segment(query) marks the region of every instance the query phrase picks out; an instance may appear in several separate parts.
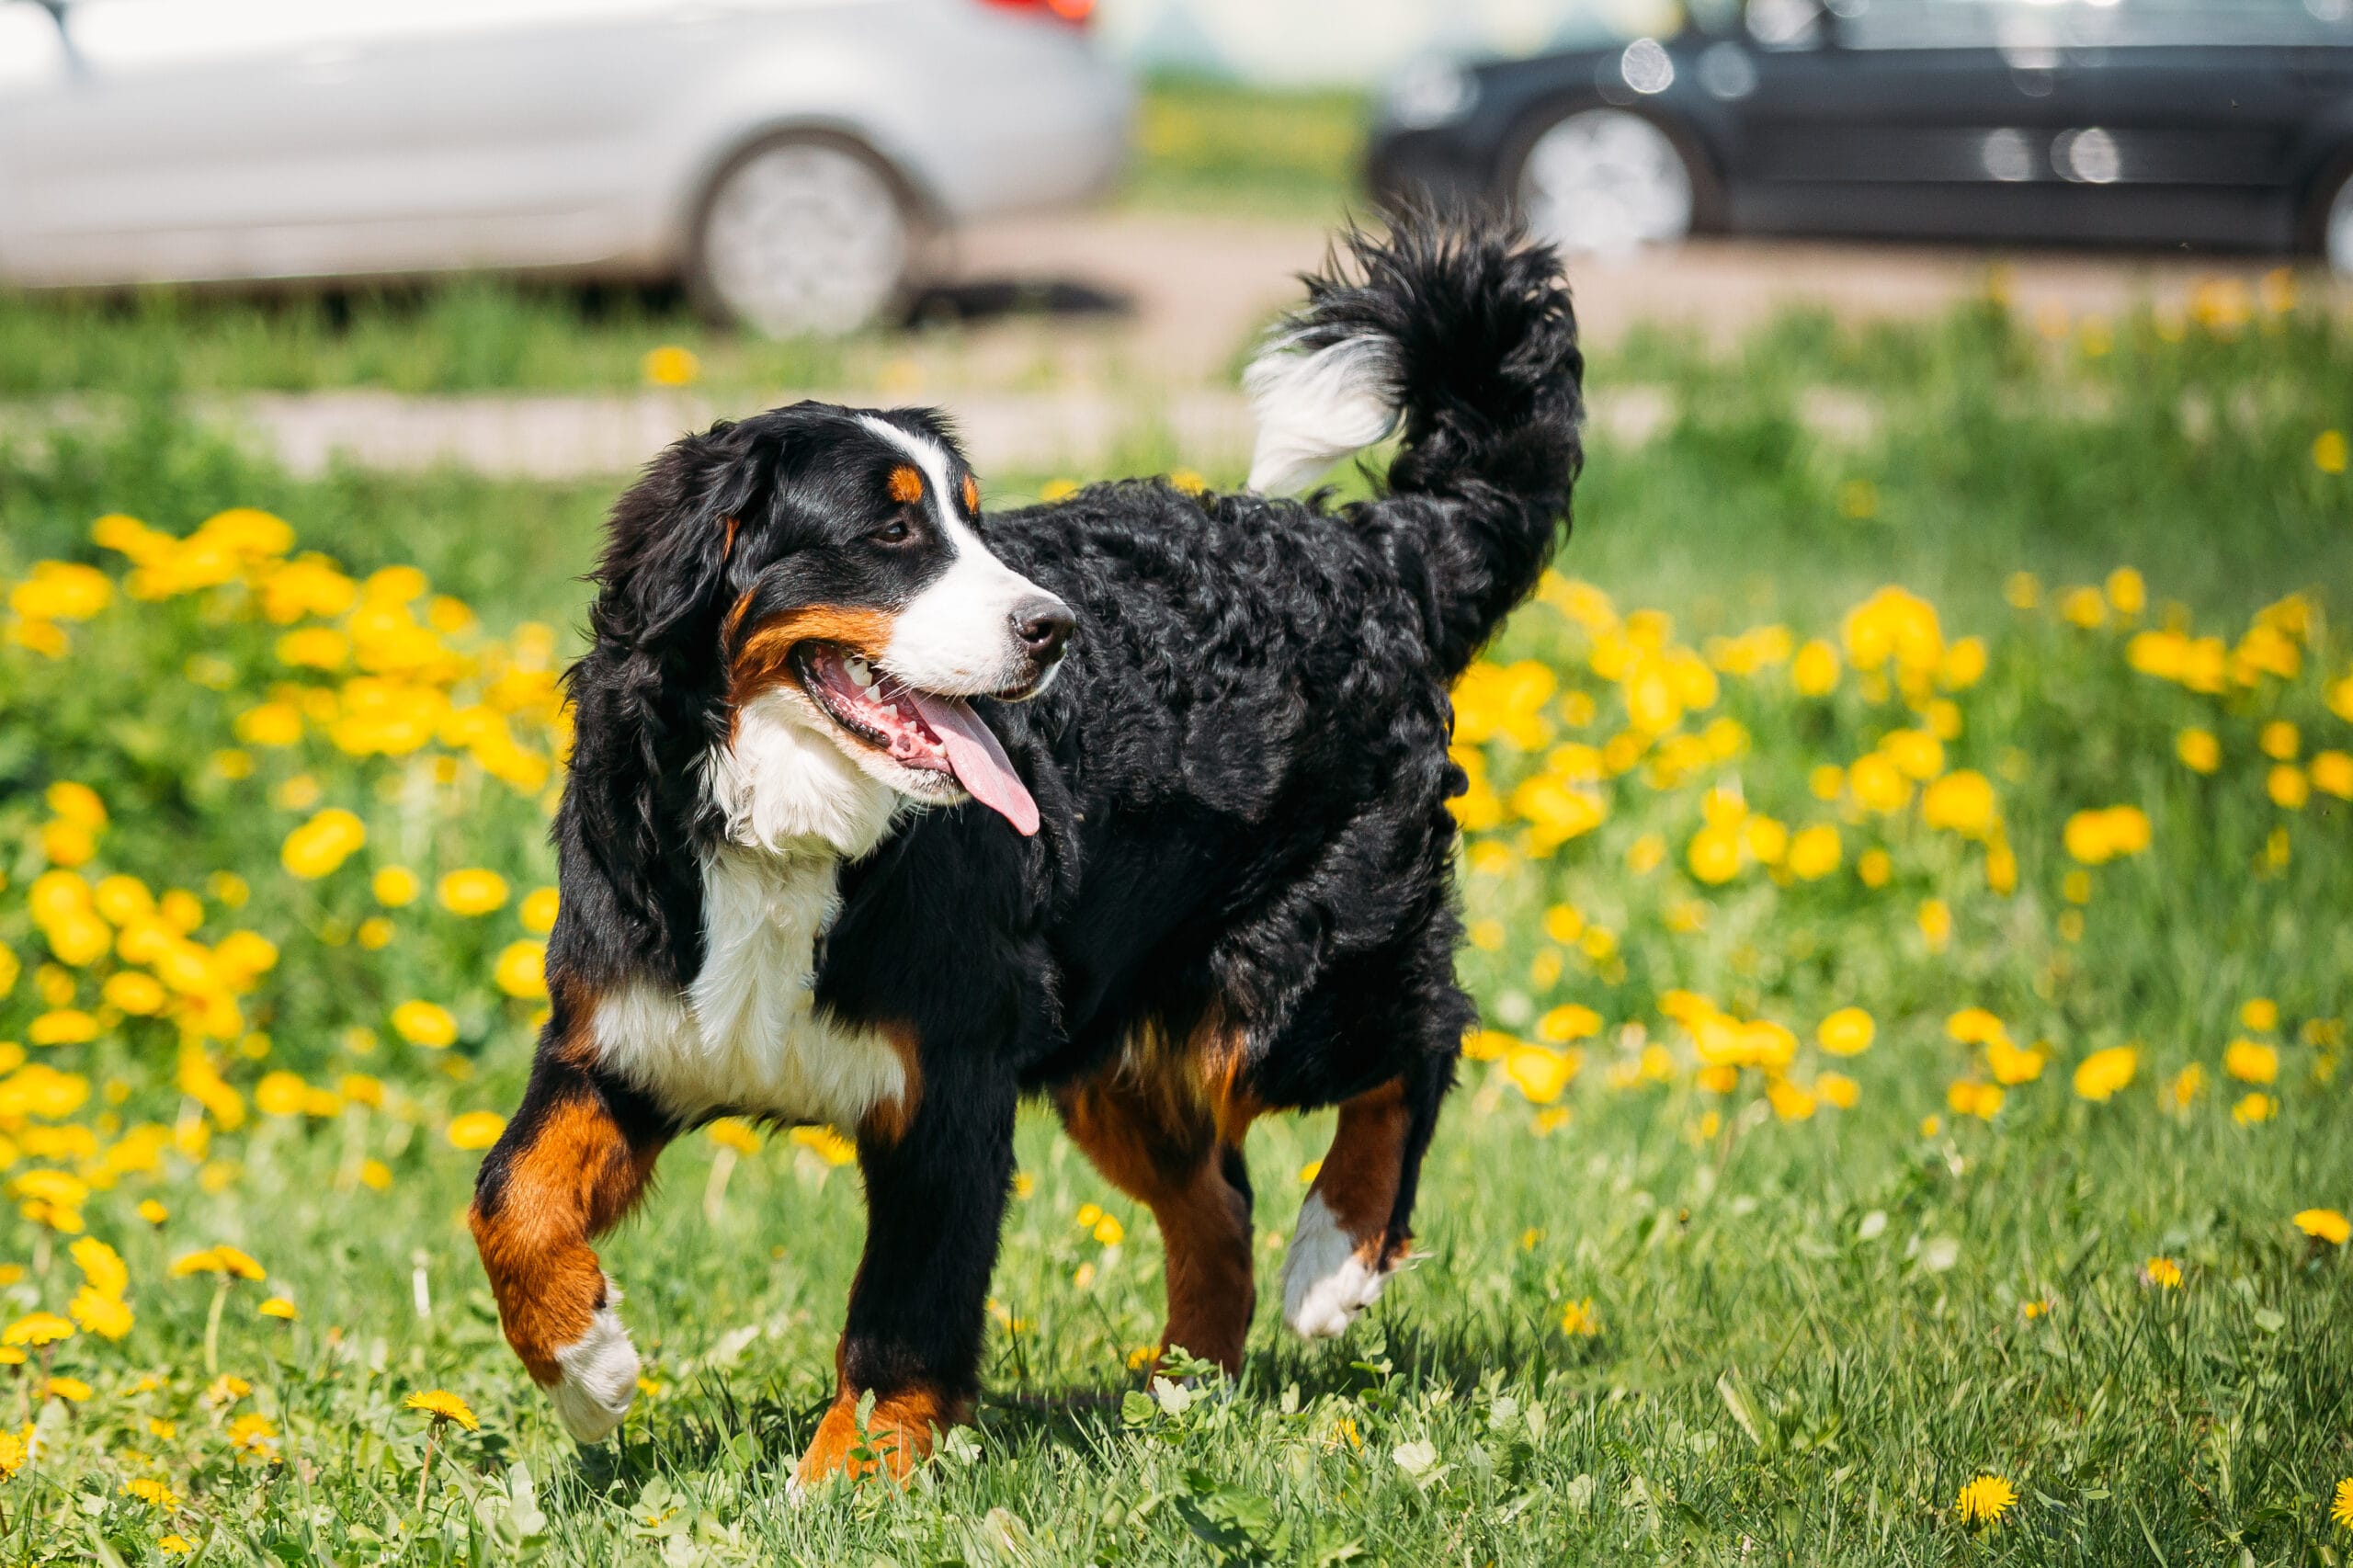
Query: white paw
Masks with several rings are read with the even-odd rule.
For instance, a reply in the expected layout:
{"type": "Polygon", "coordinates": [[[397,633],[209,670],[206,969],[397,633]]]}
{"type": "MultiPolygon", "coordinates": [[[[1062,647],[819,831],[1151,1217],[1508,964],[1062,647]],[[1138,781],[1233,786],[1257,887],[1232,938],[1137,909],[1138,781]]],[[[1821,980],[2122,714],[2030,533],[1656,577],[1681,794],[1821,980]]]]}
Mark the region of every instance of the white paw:
{"type": "Polygon", "coordinates": [[[555,1353],[563,1376],[550,1392],[559,1418],[574,1440],[587,1445],[600,1442],[622,1423],[635,1396],[641,1361],[614,1307],[620,1293],[608,1284],[608,1304],[598,1309],[585,1335],[555,1353]]]}
{"type": "Polygon", "coordinates": [[[1379,1296],[1390,1271],[1369,1267],[1358,1255],[1358,1243],[1342,1228],[1320,1195],[1312,1191],[1303,1202],[1285,1261],[1283,1280],[1284,1319],[1295,1333],[1309,1338],[1337,1336],[1379,1296]]]}

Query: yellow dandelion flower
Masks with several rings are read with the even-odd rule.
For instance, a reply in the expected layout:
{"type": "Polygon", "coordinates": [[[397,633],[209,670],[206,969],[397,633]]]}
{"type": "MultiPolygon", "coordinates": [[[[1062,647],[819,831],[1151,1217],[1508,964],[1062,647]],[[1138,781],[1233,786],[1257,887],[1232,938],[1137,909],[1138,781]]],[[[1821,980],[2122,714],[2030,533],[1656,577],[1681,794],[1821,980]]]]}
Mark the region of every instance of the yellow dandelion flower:
{"type": "Polygon", "coordinates": [[[430,1049],[444,1049],[454,1043],[458,1037],[458,1022],[448,1009],[432,1002],[413,999],[402,1003],[392,1009],[391,1019],[394,1031],[410,1043],[430,1049]]]}
{"type": "Polygon", "coordinates": [[[1105,1214],[1093,1228],[1091,1233],[1096,1241],[1106,1246],[1116,1246],[1121,1244],[1126,1236],[1122,1223],[1114,1216],[1105,1214]]]}
{"type": "Polygon", "coordinates": [[[469,917],[489,914],[504,906],[508,897],[508,884],[500,874],[477,867],[450,871],[440,879],[437,891],[438,901],[451,913],[469,917]]]}
{"type": "Polygon", "coordinates": [[[2270,1085],[2277,1081],[2279,1071],[2279,1052],[2276,1047],[2245,1039],[2232,1040],[2226,1048],[2223,1060],[2224,1071],[2232,1077],[2249,1084],[2270,1085]]]}
{"type": "Polygon", "coordinates": [[[196,1549],[195,1544],[177,1533],[173,1531],[159,1538],[156,1544],[158,1551],[168,1556],[185,1556],[193,1554],[196,1549]]]}
{"type": "Polygon", "coordinates": [[[290,1322],[300,1317],[299,1310],[291,1301],[282,1296],[273,1296],[262,1301],[256,1309],[259,1314],[279,1320],[290,1322]]]}
{"type": "Polygon", "coordinates": [[[1838,828],[1829,824],[1816,824],[1800,830],[1790,837],[1784,860],[1785,867],[1791,875],[1802,881],[1816,881],[1837,869],[1842,858],[1842,846],[1838,828]]]}
{"type": "Polygon", "coordinates": [[[371,892],[379,903],[388,907],[403,907],[414,902],[422,891],[421,881],[414,871],[404,866],[392,865],[379,868],[371,877],[371,892]]]}
{"type": "Polygon", "coordinates": [[[2094,1052],[2078,1063],[2073,1075],[2073,1088],[2078,1096],[2096,1103],[2105,1102],[2131,1083],[2137,1073],[2139,1051],[2136,1046],[2109,1047],[2094,1052]]]}
{"type": "Polygon", "coordinates": [[[1596,1337],[1601,1333],[1601,1325],[1591,1298],[1587,1297],[1565,1303],[1561,1320],[1561,1329],[1563,1335],[1573,1337],[1596,1337]]]}
{"type": "Polygon", "coordinates": [[[60,1375],[46,1379],[40,1391],[40,1397],[53,1398],[73,1403],[85,1403],[93,1397],[95,1391],[88,1382],[74,1377],[60,1375]]]}
{"type": "Polygon", "coordinates": [[[64,1340],[75,1333],[75,1325],[65,1318],[44,1311],[38,1311],[20,1317],[0,1332],[0,1346],[38,1347],[64,1340]]]}
{"type": "Polygon", "coordinates": [[[540,887],[525,896],[518,908],[518,917],[525,929],[535,935],[544,936],[552,930],[560,907],[560,892],[555,887],[540,887]]]}
{"type": "Polygon", "coordinates": [[[2234,1105],[2232,1114],[2234,1122],[2242,1126],[2250,1126],[2274,1119],[2278,1115],[2279,1102],[2275,1097],[2258,1091],[2248,1093],[2234,1105]]]}
{"type": "Polygon", "coordinates": [[[436,1422],[454,1422],[469,1431],[478,1430],[479,1423],[474,1414],[463,1400],[453,1393],[441,1390],[427,1390],[412,1393],[403,1401],[404,1408],[424,1414],[436,1422]]]}
{"type": "Polygon", "coordinates": [[[1995,1524],[2017,1503],[2017,1493],[2009,1482],[1996,1474],[1981,1474],[1963,1485],[1956,1501],[1956,1508],[1964,1524],[1995,1524]]]}
{"type": "Polygon", "coordinates": [[[367,841],[366,826],[355,813],[341,808],[329,808],[313,816],[289,835],[281,848],[280,860],[288,871],[302,880],[316,880],[331,874],[367,841]]]}
{"type": "Polygon", "coordinates": [[[1982,1006],[1972,1006],[1958,1010],[1949,1017],[1946,1027],[1948,1036],[1955,1041],[1963,1044],[1981,1044],[2004,1035],[2004,1026],[1998,1017],[1982,1006]]]}
{"type": "Polygon", "coordinates": [[[1557,1051],[1536,1045],[1517,1044],[1504,1056],[1505,1074],[1530,1103],[1547,1105],[1557,1099],[1580,1069],[1583,1058],[1580,1052],[1557,1051]]]}
{"type": "Polygon", "coordinates": [[[2353,756],[2340,750],[2331,749],[2315,754],[2309,765],[2308,777],[2313,786],[2342,800],[2353,800],[2353,756]]]}
{"type": "Polygon", "coordinates": [[[2146,1259],[2140,1272],[2140,1279],[2144,1286],[2163,1290],[2180,1290],[2184,1281],[2183,1273],[2177,1262],[2162,1255],[2146,1259]]]}
{"type": "Polygon", "coordinates": [[[250,1413],[229,1423],[228,1435],[233,1448],[241,1453],[267,1458],[274,1455],[273,1440],[278,1434],[276,1425],[270,1418],[258,1413],[250,1413]]]}
{"type": "Polygon", "coordinates": [[[527,1000],[547,998],[548,989],[544,974],[545,943],[526,939],[511,943],[501,951],[494,964],[494,978],[498,988],[507,995],[527,1000]]]}
{"type": "Polygon", "coordinates": [[[810,1150],[827,1165],[836,1166],[847,1165],[858,1158],[856,1144],[831,1127],[800,1127],[792,1130],[789,1136],[793,1142],[810,1150]]]}
{"type": "Polygon", "coordinates": [[[751,1124],[739,1118],[728,1117],[712,1121],[704,1131],[712,1142],[744,1155],[757,1154],[761,1146],[760,1137],[751,1124]]]}
{"type": "Polygon", "coordinates": [[[487,1149],[494,1145],[505,1131],[506,1119],[493,1111],[477,1110],[460,1114],[449,1122],[446,1133],[449,1142],[455,1148],[469,1152],[487,1149]]]}
{"type": "Polygon", "coordinates": [[[2353,1235],[2353,1223],[2340,1211],[2325,1209],[2309,1209],[2293,1215],[2292,1221],[2303,1234],[2334,1245],[2344,1245],[2353,1235]]]}
{"type": "Polygon", "coordinates": [[[2220,743],[2211,732],[2197,728],[2185,728],[2176,737],[2176,754],[2183,765],[2200,774],[2212,774],[2220,767],[2222,756],[2220,743]]]}
{"type": "Polygon", "coordinates": [[[2331,1520],[2344,1529],[2353,1530],[2353,1478],[2339,1480],[2336,1487],[2330,1516],[2331,1520]]]}
{"type": "Polygon", "coordinates": [[[134,1324],[134,1313],[119,1295],[102,1292],[87,1285],[77,1291],[68,1309],[74,1320],[84,1331],[111,1341],[119,1341],[128,1335],[134,1324]]]}
{"type": "Polygon", "coordinates": [[[212,1273],[227,1278],[259,1280],[266,1277],[266,1271],[258,1262],[239,1249],[221,1244],[212,1247],[184,1255],[170,1265],[167,1272],[171,1278],[185,1278],[202,1273],[212,1273]]]}
{"type": "Polygon", "coordinates": [[[699,379],[701,368],[699,357],[687,347],[675,345],[662,345],[647,352],[642,363],[642,378],[651,385],[668,388],[682,387],[692,383],[699,379]]]}
{"type": "Polygon", "coordinates": [[[161,1482],[146,1478],[135,1478],[123,1483],[119,1490],[123,1495],[131,1496],[159,1509],[170,1510],[178,1507],[179,1498],[167,1485],[161,1482]]]}

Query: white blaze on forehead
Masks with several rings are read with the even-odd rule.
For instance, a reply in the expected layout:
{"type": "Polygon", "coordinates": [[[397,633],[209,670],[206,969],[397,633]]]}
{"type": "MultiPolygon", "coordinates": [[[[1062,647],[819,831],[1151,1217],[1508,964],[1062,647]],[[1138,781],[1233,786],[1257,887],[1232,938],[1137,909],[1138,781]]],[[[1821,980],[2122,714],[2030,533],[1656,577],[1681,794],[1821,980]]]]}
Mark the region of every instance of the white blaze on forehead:
{"type": "Polygon", "coordinates": [[[938,443],[871,415],[860,415],[860,422],[874,434],[901,449],[925,476],[950,557],[947,570],[898,612],[891,640],[879,662],[886,672],[922,690],[949,696],[990,694],[1017,684],[1026,673],[1029,656],[1014,631],[1014,613],[1020,605],[1047,597],[1035,584],[1004,565],[976,534],[961,510],[961,497],[951,480],[948,455],[938,443]]]}

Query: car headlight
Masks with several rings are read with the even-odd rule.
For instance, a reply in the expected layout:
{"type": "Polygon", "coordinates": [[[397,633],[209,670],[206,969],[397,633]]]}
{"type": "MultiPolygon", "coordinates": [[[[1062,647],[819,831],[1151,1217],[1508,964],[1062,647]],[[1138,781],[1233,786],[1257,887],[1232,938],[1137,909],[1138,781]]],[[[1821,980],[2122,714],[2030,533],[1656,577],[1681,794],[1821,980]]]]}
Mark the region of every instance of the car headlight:
{"type": "Polygon", "coordinates": [[[1386,116],[1392,124],[1412,130],[1446,124],[1465,115],[1476,101],[1478,91],[1476,79],[1454,61],[1430,56],[1412,62],[1392,80],[1386,101],[1386,116]]]}

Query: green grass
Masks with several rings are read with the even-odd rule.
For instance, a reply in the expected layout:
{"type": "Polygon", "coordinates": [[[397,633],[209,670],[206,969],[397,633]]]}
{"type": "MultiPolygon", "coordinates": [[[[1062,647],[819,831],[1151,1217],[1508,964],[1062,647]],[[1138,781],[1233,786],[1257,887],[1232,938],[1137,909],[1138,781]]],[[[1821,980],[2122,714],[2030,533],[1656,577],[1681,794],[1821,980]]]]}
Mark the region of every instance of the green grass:
{"type": "Polygon", "coordinates": [[[1372,110],[1361,94],[1340,90],[1277,92],[1205,79],[1172,75],[1145,83],[1136,129],[1136,161],[1121,201],[1139,210],[1194,210],[1320,222],[1336,221],[1351,204],[1361,205],[1363,148],[1372,110]]]}
{"type": "MultiPolygon", "coordinates": [[[[240,1003],[267,1047],[210,1046],[248,1104],[271,1069],[332,1090],[355,1072],[383,1080],[384,1105],[246,1120],[88,1196],[86,1227],[123,1253],[138,1324],[119,1345],[81,1334],[52,1353],[95,1396],[40,1409],[0,1375],[0,1422],[39,1414],[47,1452],[0,1489],[0,1557],[144,1562],[171,1528],[219,1562],[1203,1563],[2321,1563],[2344,1554],[2327,1495],[2352,1470],[2353,1273],[2288,1216],[2353,1204],[2340,1023],[2353,1008],[2353,811],[2322,790],[2293,812],[2268,799],[2262,727],[2292,721],[2301,756],[2353,749],[2345,634],[2353,491],[2313,463],[2314,439],[2353,405],[2353,362],[2336,328],[2299,317],[2174,344],[2143,323],[2091,358],[1977,312],[1859,336],[1793,320],[1725,359],[1655,344],[1597,369],[1668,386],[1687,414],[1643,449],[1595,444],[1563,570],[1674,617],[1677,645],[1774,620],[1836,642],[1847,607],[1891,580],[1934,600],[1947,638],[1987,641],[1945,761],[1991,779],[2020,874],[2014,896],[1988,891],[1984,847],[1920,821],[1817,801],[1808,777],[1924,720],[1850,672],[1829,699],[1799,699],[1779,667],[1734,676],[1683,728],[1735,719],[1747,750],[1656,788],[1638,769],[1603,787],[1608,819],[1542,858],[1511,815],[1477,837],[1462,971],[1495,1027],[1528,1040],[1549,1007],[1586,1004],[1607,1022],[1550,1121],[1494,1062],[1469,1062],[1425,1175],[1418,1264],[1341,1345],[1302,1346],[1262,1307],[1241,1385],[1154,1401],[1127,1362],[1159,1329],[1154,1231],[1040,1116],[1025,1120],[979,1421],[904,1493],[876,1484],[791,1502],[782,1483],[823,1406],[861,1222],[855,1174],[784,1138],[739,1162],[699,1136],[671,1152],[646,1214],[604,1246],[655,1385],[611,1450],[576,1455],[505,1348],[460,1221],[474,1157],[448,1144],[453,1114],[513,1108],[533,1011],[489,981],[517,919],[375,904],[369,868],[490,866],[524,891],[550,875],[540,804],[445,750],[354,760],[316,732],[223,773],[237,715],[292,678],[237,589],[110,606],[53,661],[0,643],[0,937],[24,968],[0,1003],[0,1040],[27,1040],[48,982],[91,1007],[113,960],[45,982],[29,903],[55,778],[95,785],[112,813],[91,866],[204,894],[203,943],[246,926],[279,944],[278,962],[240,1003]],[[2258,608],[2297,589],[2312,600],[2299,674],[2206,698],[2130,669],[2125,629],[2068,625],[2053,603],[2125,563],[2148,574],[2147,626],[2174,619],[2235,641],[2258,608]],[[1756,1070],[1712,1093],[1660,1003],[1675,988],[1796,1031],[1789,1086],[1854,1077],[1856,1107],[1781,1120],[1756,1070]],[[1736,779],[1749,812],[1841,828],[1846,863],[1823,880],[1701,881],[1686,868],[1707,789],[1736,779]],[[1987,1122],[1952,1112],[1947,1086],[1984,1070],[1944,1021],[1975,1004],[2051,1055],[1987,1122]],[[369,824],[367,847],[317,881],[279,868],[298,775],[369,824]],[[2279,1004],[2277,1117],[2241,1126],[2222,1055],[2253,997],[2279,1004]],[[2071,812],[2121,803],[2148,813],[2148,851],[2083,869],[2061,846],[2071,812]],[[210,1280],[167,1277],[172,1258],[220,1240],[253,1252],[270,1280],[230,1290],[209,1360],[210,1280]],[[1794,416],[1804,387],[1857,388],[1881,411],[1862,445],[1824,444],[1794,416]],[[446,1442],[418,1499],[424,1433],[398,1400],[436,1386],[469,1399],[483,1430],[446,1442]],[[2136,1081],[2106,1105],[2072,1092],[2075,1063],[2127,1041],[2143,1050],[2136,1081]],[[443,1052],[401,1044],[387,1017],[411,996],[446,1004],[460,1039],[443,1052]],[[1981,1471],[2007,1477],[2021,1501],[1996,1529],[1965,1528],[1954,1497],[1981,1471]],[[1852,1004],[1878,1020],[1867,1054],[1822,1057],[1814,1023],[1852,1004]],[[1545,912],[1564,902],[1615,939],[1607,953],[1548,936],[1545,912]],[[258,1410],[275,1425],[278,1463],[235,1455],[229,1422],[258,1410]],[[1672,1081],[1613,1088],[1637,1041],[1669,1047],[1672,1081]],[[2215,733],[2225,761],[2207,778],[2174,759],[2178,730],[2215,733]],[[133,1475],[164,1479],[182,1501],[169,1518],[119,1491],[133,1475]],[[2195,1062],[2207,1086],[2180,1111],[2157,1093],[2195,1062]],[[2011,608],[2003,585],[2019,569],[2040,576],[2039,608],[2011,608]],[[1075,1219],[1092,1202],[1126,1228],[1108,1248],[1075,1219]],[[217,1370],[253,1385],[226,1408],[202,1398],[217,1370]],[[2156,1256],[2183,1267],[2180,1290],[2142,1283],[2156,1256]],[[300,1305],[291,1326],[256,1314],[266,1290],[300,1305]],[[1918,919],[1932,898],[1953,921],[1940,949],[1918,919]],[[1588,1301],[1597,1335],[1563,1333],[1563,1309],[1588,1301]],[[1854,874],[1866,848],[1890,857],[1883,887],[1854,874]],[[210,879],[223,870],[251,885],[231,910],[210,879]]],[[[86,541],[91,517],[119,507],[178,534],[228,504],[265,505],[358,570],[418,562],[500,637],[526,616],[572,625],[602,493],[355,473],[294,481],[158,415],[120,435],[0,452],[0,580],[51,554],[121,564],[86,541]]],[[[23,1076],[0,1079],[7,1178],[91,1163],[45,1126],[203,1125],[176,1085],[175,1029],[134,1017],[33,1056],[91,1088],[62,1119],[10,1111],[23,1076]]],[[[1541,605],[1518,619],[1497,653],[1554,672],[1533,745],[1481,741],[1482,772],[1506,800],[1559,740],[1601,742],[1625,722],[1587,633],[1541,605]],[[1590,726],[1561,716],[1567,692],[1596,700],[1590,726]]],[[[1267,1292],[1327,1117],[1262,1123],[1251,1143],[1267,1292]]],[[[6,1221],[6,1314],[65,1308],[81,1277],[60,1235],[6,1221]]],[[[1464,697],[1467,734],[1499,722],[1494,697],[1464,697]]],[[[494,668],[506,645],[458,635],[494,668]]]]}

